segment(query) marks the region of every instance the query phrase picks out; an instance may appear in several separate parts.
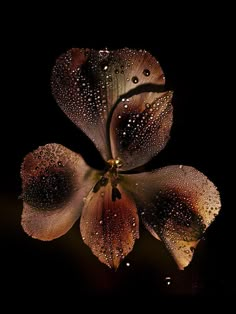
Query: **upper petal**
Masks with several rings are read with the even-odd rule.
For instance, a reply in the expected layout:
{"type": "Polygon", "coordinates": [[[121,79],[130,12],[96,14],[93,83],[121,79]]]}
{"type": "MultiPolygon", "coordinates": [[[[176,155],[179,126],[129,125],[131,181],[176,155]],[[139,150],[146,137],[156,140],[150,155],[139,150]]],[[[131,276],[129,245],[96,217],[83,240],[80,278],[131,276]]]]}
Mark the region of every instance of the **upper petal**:
{"type": "Polygon", "coordinates": [[[214,219],[219,212],[221,204],[219,194],[215,186],[205,175],[193,168],[188,166],[167,166],[151,173],[147,173],[128,175],[124,177],[127,187],[133,195],[135,199],[143,221],[148,230],[156,237],[163,241],[174,258],[181,270],[189,264],[193,256],[193,252],[197,244],[203,235],[204,232],[214,219]]]}
{"type": "Polygon", "coordinates": [[[117,101],[120,96],[137,87],[144,84],[153,84],[162,85],[166,82],[160,65],[155,58],[145,51],[139,51],[126,48],[113,51],[104,50],[96,51],[95,50],[74,48],[59,57],[53,70],[52,77],[52,88],[53,94],[60,107],[73,122],[84,131],[89,138],[94,141],[96,146],[106,160],[111,157],[110,151],[105,149],[107,139],[106,124],[111,109],[117,101]]]}
{"type": "Polygon", "coordinates": [[[82,237],[84,241],[91,249],[94,255],[98,257],[101,262],[111,267],[116,269],[124,258],[132,249],[136,239],[139,237],[139,223],[136,206],[133,201],[124,191],[121,186],[117,187],[119,191],[119,197],[114,199],[112,195],[114,191],[110,183],[106,184],[108,185],[102,187],[96,192],[91,191],[87,199],[82,212],[80,226],[82,237]]]}
{"type": "Polygon", "coordinates": [[[84,198],[92,187],[96,179],[96,172],[86,165],[81,156],[58,144],[49,144],[40,147],[32,153],[30,153],[26,156],[22,165],[21,172],[23,193],[22,194],[24,205],[22,216],[22,226],[25,232],[34,238],[42,240],[51,240],[60,236],[66,233],[80,216],[84,198]]]}
{"type": "Polygon", "coordinates": [[[173,111],[171,102],[173,94],[170,90],[169,92],[159,93],[155,93],[151,92],[147,93],[141,93],[130,98],[122,100],[116,107],[113,114],[110,129],[111,148],[113,157],[121,159],[122,163],[123,163],[122,170],[128,170],[142,165],[149,161],[153,157],[164,148],[169,138],[170,130],[172,125],[173,111]]]}

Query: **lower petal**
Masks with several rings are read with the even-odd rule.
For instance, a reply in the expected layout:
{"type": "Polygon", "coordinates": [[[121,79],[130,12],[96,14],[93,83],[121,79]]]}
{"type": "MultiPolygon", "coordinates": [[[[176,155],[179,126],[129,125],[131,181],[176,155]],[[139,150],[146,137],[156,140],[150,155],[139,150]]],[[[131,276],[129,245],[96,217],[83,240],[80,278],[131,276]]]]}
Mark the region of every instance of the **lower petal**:
{"type": "Polygon", "coordinates": [[[123,178],[127,188],[133,195],[135,199],[143,221],[145,225],[152,235],[159,238],[163,241],[174,258],[180,269],[182,269],[188,265],[192,259],[194,250],[206,229],[211,223],[219,212],[221,206],[219,193],[214,185],[205,175],[193,168],[188,166],[168,166],[153,172],[139,174],[127,175],[123,178]]]}
{"type": "Polygon", "coordinates": [[[23,202],[23,209],[21,225],[26,233],[34,238],[47,241],[60,237],[68,231],[80,216],[83,203],[83,198],[88,194],[96,179],[96,172],[87,166],[81,156],[58,144],[49,144],[39,148],[26,156],[22,165],[21,172],[23,192],[22,194],[23,202]]]}
{"type": "Polygon", "coordinates": [[[136,240],[139,236],[139,223],[136,206],[133,201],[124,191],[119,185],[114,189],[109,182],[105,187],[102,187],[96,192],[91,191],[87,199],[81,216],[80,227],[83,240],[91,249],[94,255],[96,255],[101,262],[112,268],[116,269],[124,258],[132,249],[136,240]],[[120,196],[116,198],[113,197],[118,188],[119,193],[115,194],[120,196]]]}

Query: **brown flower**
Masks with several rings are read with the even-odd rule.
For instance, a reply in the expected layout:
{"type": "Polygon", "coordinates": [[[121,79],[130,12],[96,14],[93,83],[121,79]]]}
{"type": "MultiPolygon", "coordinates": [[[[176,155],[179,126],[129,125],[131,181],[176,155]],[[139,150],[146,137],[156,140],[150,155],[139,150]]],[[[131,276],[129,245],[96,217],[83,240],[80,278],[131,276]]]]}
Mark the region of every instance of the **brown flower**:
{"type": "Polygon", "coordinates": [[[80,155],[58,144],[49,144],[39,148],[26,156],[22,165],[21,174],[23,182],[23,195],[24,207],[22,217],[22,225],[26,233],[35,238],[43,240],[52,240],[65,234],[80,216],[80,228],[83,239],[100,261],[116,269],[126,255],[133,249],[135,241],[139,236],[139,218],[153,236],[163,241],[181,270],[190,263],[195,248],[203,234],[220,210],[220,198],[216,187],[200,172],[190,166],[168,166],[151,172],[135,173],[131,174],[130,171],[144,165],[164,148],[168,140],[172,122],[172,92],[164,90],[165,78],[159,63],[147,51],[138,51],[125,48],[117,51],[81,49],[72,49],[58,58],[52,74],[52,91],[57,102],[66,115],[92,140],[108,165],[102,172],[89,167],[80,155]]]}

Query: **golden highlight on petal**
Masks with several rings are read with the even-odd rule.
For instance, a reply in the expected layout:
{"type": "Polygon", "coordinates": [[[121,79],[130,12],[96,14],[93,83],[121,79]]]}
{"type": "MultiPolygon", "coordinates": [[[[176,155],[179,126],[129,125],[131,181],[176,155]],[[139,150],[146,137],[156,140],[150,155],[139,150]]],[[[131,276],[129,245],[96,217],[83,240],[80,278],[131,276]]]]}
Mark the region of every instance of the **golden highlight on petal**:
{"type": "Polygon", "coordinates": [[[219,193],[214,185],[207,177],[197,170],[188,166],[168,166],[149,173],[136,174],[124,176],[124,182],[127,189],[132,193],[134,197],[144,224],[153,236],[162,240],[172,255],[180,269],[184,269],[192,260],[194,250],[207,228],[218,214],[221,206],[219,193]]]}
{"type": "Polygon", "coordinates": [[[96,172],[92,170],[86,165],[81,156],[58,144],[49,144],[39,148],[26,156],[22,165],[21,171],[23,194],[23,210],[21,223],[25,232],[32,237],[42,240],[51,240],[59,237],[64,234],[69,230],[80,215],[83,203],[83,198],[88,194],[96,179],[96,172]]]}
{"type": "Polygon", "coordinates": [[[112,201],[112,195],[113,189],[110,183],[103,187],[103,186],[95,193],[91,191],[87,198],[81,215],[80,228],[83,240],[91,249],[94,255],[96,255],[101,262],[109,266],[109,267],[117,269],[120,263],[124,258],[133,248],[135,241],[139,236],[139,221],[135,204],[128,196],[120,185],[116,186],[120,194],[121,198],[116,198],[112,201]]]}

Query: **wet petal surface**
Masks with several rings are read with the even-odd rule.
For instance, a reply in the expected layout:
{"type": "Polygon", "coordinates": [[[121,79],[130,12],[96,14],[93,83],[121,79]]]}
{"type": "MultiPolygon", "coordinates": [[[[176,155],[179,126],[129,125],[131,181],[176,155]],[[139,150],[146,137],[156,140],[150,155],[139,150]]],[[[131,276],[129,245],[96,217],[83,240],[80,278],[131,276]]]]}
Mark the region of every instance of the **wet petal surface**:
{"type": "Polygon", "coordinates": [[[163,241],[181,270],[188,265],[192,259],[194,250],[197,244],[203,235],[204,232],[214,219],[220,209],[221,204],[219,194],[215,186],[205,175],[193,168],[188,166],[168,166],[150,173],[134,174],[125,176],[126,187],[131,192],[135,199],[142,219],[145,225],[151,234],[163,241]]]}
{"type": "Polygon", "coordinates": [[[23,202],[22,225],[25,232],[34,238],[42,240],[51,240],[60,236],[66,233],[80,216],[83,203],[83,198],[88,194],[96,179],[96,172],[87,166],[81,156],[58,144],[47,144],[30,153],[26,156],[22,165],[21,171],[23,194],[22,192],[23,202]]]}
{"type": "Polygon", "coordinates": [[[74,48],[59,57],[53,70],[52,77],[52,89],[54,97],[61,108],[65,113],[77,126],[81,128],[94,143],[103,156],[106,161],[111,157],[110,150],[105,148],[108,141],[107,126],[107,122],[111,109],[122,95],[144,84],[151,84],[164,85],[165,79],[160,65],[155,58],[145,51],[139,51],[126,48],[114,51],[102,50],[98,51],[90,49],[84,49],[74,48]]]}
{"type": "Polygon", "coordinates": [[[123,164],[122,170],[129,170],[142,165],[149,161],[153,157],[164,148],[169,138],[170,131],[172,124],[173,109],[171,103],[173,92],[157,93],[141,93],[130,98],[121,100],[121,101],[116,107],[113,114],[110,129],[111,147],[113,158],[120,158],[123,164]]]}
{"type": "Polygon", "coordinates": [[[109,182],[107,185],[102,187],[96,192],[90,192],[83,209],[80,223],[80,227],[83,240],[91,249],[94,255],[96,255],[101,262],[112,268],[116,269],[124,258],[132,249],[136,240],[139,236],[139,223],[136,206],[119,185],[117,188],[119,192],[113,190],[109,182]],[[116,197],[114,199],[114,193],[116,197]]]}

